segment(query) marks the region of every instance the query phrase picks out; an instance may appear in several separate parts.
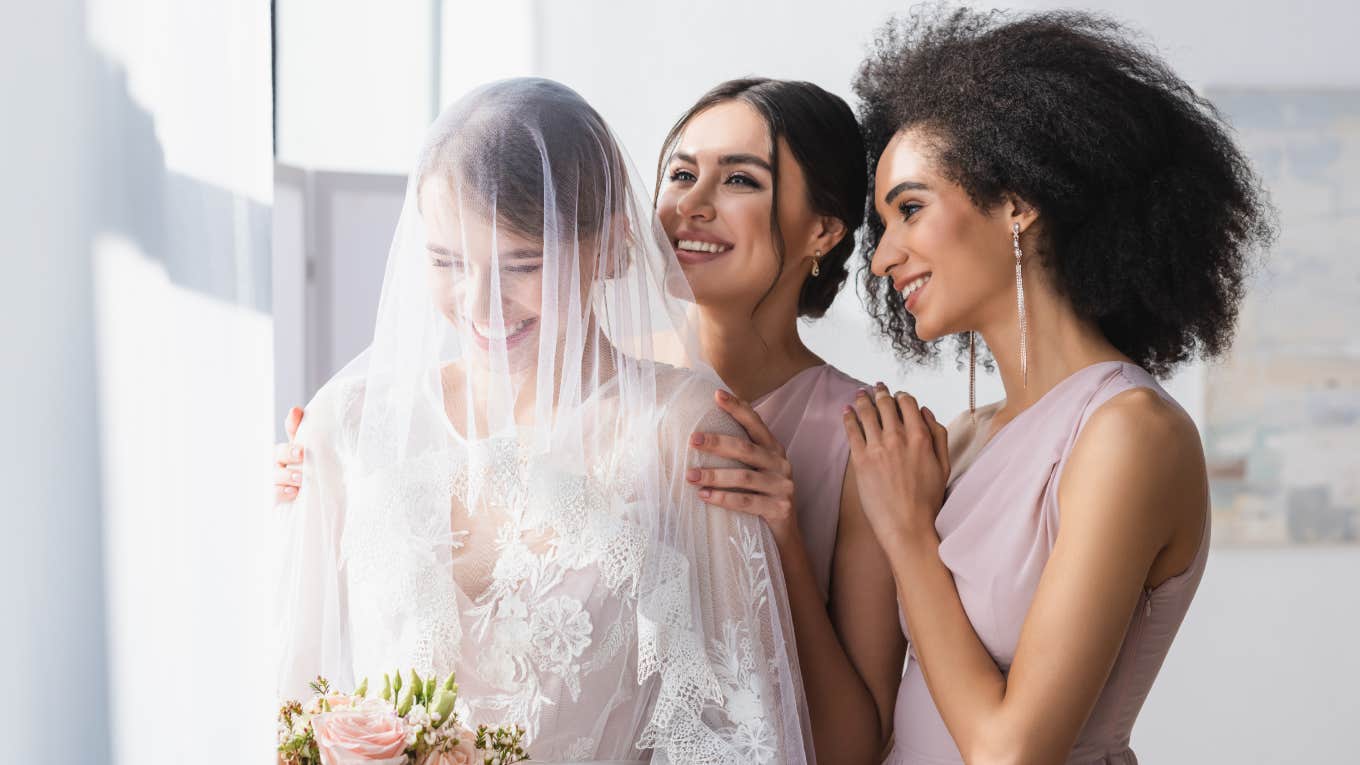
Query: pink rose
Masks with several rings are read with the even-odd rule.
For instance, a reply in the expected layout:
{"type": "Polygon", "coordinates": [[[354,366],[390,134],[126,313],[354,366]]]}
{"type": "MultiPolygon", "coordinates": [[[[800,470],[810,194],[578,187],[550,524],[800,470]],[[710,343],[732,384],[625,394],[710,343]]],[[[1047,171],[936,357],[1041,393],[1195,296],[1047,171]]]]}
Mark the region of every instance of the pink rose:
{"type": "Polygon", "coordinates": [[[480,762],[475,744],[475,734],[470,731],[464,730],[459,732],[457,743],[453,748],[443,751],[432,752],[422,761],[421,765],[473,765],[480,762]]]}
{"type": "Polygon", "coordinates": [[[313,729],[323,765],[403,765],[406,761],[405,755],[407,732],[405,722],[386,704],[379,701],[321,714],[313,719],[313,729]]]}

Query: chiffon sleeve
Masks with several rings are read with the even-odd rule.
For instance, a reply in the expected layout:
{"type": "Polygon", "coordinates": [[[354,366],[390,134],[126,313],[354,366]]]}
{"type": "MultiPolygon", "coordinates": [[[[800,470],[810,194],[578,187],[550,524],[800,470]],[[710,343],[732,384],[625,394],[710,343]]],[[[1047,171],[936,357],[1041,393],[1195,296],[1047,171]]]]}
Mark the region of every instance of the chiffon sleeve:
{"type": "Polygon", "coordinates": [[[345,413],[353,409],[354,392],[334,383],[325,388],[309,403],[295,442],[304,449],[303,481],[295,501],[275,506],[276,572],[275,622],[277,657],[276,692],[280,699],[304,700],[310,697],[309,683],[322,675],[335,687],[347,691],[354,687],[348,647],[348,619],[345,582],[340,546],[345,514],[346,494],[342,470],[345,413]]]}
{"type": "MultiPolygon", "coordinates": [[[[639,606],[639,676],[658,675],[660,687],[642,743],[653,748],[654,763],[808,763],[814,759],[788,601],[773,537],[761,518],[704,504],[683,476],[690,467],[729,467],[734,465],[686,447],[674,455],[669,498],[674,506],[661,516],[659,552],[645,569],[639,606]]],[[[739,425],[712,404],[712,388],[700,385],[697,393],[680,396],[661,432],[669,442],[687,445],[694,430],[746,437],[739,425]]]]}

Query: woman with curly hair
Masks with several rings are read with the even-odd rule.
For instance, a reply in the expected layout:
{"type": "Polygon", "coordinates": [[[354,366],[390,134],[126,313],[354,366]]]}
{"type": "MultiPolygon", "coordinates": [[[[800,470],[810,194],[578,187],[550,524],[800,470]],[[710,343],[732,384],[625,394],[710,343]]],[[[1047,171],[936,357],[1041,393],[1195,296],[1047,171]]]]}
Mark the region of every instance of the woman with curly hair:
{"type": "Polygon", "coordinates": [[[984,343],[1001,375],[1006,399],[962,414],[947,430],[909,394],[862,390],[844,416],[862,506],[891,562],[909,654],[895,712],[893,763],[1020,762],[1134,763],[1130,731],[1202,577],[1209,538],[1209,495],[1203,452],[1194,422],[1156,382],[1177,364],[1228,348],[1249,259],[1272,235],[1271,212],[1253,172],[1211,106],[1115,23],[1082,13],[1016,16],[962,10],[895,21],[882,30],[856,81],[872,169],[869,232],[871,312],[903,358],[925,358],[950,334],[975,358],[984,343]]]}

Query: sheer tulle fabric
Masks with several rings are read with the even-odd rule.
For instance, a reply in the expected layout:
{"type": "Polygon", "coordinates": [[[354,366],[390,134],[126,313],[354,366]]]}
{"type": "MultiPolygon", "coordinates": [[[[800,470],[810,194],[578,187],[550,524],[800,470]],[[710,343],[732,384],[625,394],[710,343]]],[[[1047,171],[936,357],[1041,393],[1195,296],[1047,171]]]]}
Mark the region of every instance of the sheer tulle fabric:
{"type": "Polygon", "coordinates": [[[412,178],[389,258],[372,346],[316,394],[298,436],[310,466],[294,506],[280,509],[280,695],[302,698],[308,681],[321,673],[342,687],[408,666],[425,675],[457,671],[464,717],[472,722],[524,724],[535,760],[706,763],[802,763],[812,758],[791,625],[774,543],[759,520],[704,506],[683,479],[687,468],[712,461],[687,447],[693,430],[741,432],[712,402],[717,376],[699,364],[689,289],[638,181],[600,117],[573,91],[545,80],[511,80],[482,87],[448,109],[432,127],[412,178]]]}

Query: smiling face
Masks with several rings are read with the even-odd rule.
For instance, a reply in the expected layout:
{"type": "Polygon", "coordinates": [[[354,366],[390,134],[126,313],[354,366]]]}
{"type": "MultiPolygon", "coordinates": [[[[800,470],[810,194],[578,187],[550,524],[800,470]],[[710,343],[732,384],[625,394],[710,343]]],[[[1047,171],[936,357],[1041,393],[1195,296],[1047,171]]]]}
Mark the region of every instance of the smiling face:
{"type": "Polygon", "coordinates": [[[656,210],[700,305],[726,304],[754,308],[775,283],[783,259],[781,284],[801,285],[807,268],[796,268],[819,222],[809,205],[804,173],[781,138],[779,156],[779,225],[786,251],[781,255],[771,228],[774,178],[769,125],[753,107],[739,100],[724,101],[695,115],[685,126],[666,165],[656,210]]]}
{"type": "Polygon", "coordinates": [[[870,265],[875,275],[890,278],[916,322],[916,334],[924,341],[979,328],[996,319],[1014,315],[1015,289],[1010,227],[1013,219],[1006,204],[987,210],[979,209],[961,186],[939,173],[934,160],[934,146],[928,134],[916,128],[896,135],[879,158],[874,183],[874,207],[885,227],[870,265]]]}
{"type": "Polygon", "coordinates": [[[425,228],[428,283],[434,303],[442,315],[461,333],[470,361],[487,368],[504,347],[508,371],[515,373],[536,368],[539,331],[543,308],[543,253],[541,243],[517,234],[465,208],[460,208],[446,183],[431,178],[421,188],[422,220],[425,228]]]}

